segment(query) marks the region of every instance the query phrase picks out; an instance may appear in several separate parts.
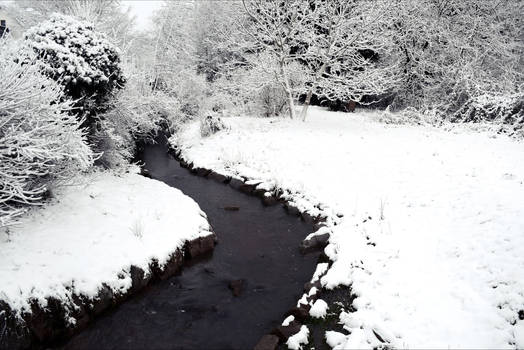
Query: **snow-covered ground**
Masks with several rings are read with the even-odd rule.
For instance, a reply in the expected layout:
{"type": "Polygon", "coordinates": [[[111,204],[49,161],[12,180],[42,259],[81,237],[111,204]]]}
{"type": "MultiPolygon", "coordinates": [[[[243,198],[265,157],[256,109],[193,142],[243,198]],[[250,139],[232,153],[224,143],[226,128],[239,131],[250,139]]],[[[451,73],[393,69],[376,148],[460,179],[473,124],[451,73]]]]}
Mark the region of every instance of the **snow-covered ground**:
{"type": "Polygon", "coordinates": [[[45,307],[46,297],[52,296],[67,302],[73,294],[82,294],[89,297],[95,297],[103,282],[115,291],[124,292],[131,287],[129,268],[131,264],[149,272],[148,264],[155,258],[161,267],[176,249],[182,246],[185,241],[210,234],[210,228],[205,215],[194,201],[180,191],[157,181],[132,173],[117,176],[108,172],[98,172],[77,180],[81,184],[58,188],[50,204],[32,211],[24,219],[22,224],[0,230],[0,299],[8,303],[14,311],[28,310],[28,299],[38,300],[45,307]]]}
{"type": "Polygon", "coordinates": [[[357,312],[339,314],[347,334],[329,332],[329,343],[336,348],[369,347],[380,344],[375,333],[395,347],[410,348],[507,348],[524,347],[524,321],[519,321],[518,312],[524,308],[524,144],[507,138],[474,132],[464,128],[447,131],[427,126],[396,126],[379,123],[377,114],[363,112],[352,114],[328,112],[319,108],[311,108],[307,123],[285,119],[225,118],[231,129],[203,139],[199,135],[198,124],[193,124],[174,142],[182,147],[184,157],[199,166],[264,182],[261,187],[282,187],[300,208],[316,213],[318,205],[333,218],[332,234],[326,252],[335,262],[321,281],[329,289],[341,284],[350,285],[357,297],[354,302],[357,312]]]}

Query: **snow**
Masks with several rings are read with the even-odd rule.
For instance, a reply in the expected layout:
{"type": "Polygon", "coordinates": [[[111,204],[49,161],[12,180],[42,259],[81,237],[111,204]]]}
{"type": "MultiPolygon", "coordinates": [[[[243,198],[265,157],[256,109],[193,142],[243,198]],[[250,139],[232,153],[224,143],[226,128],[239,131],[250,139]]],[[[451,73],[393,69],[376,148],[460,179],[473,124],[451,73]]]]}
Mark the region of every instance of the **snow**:
{"type": "Polygon", "coordinates": [[[59,75],[63,75],[65,69],[74,77],[73,82],[77,79],[83,79],[98,84],[107,82],[111,79],[116,81],[122,78],[118,65],[120,61],[119,55],[120,51],[104,35],[93,30],[93,25],[87,21],[82,21],[72,16],[55,13],[49,19],[31,28],[24,34],[26,38],[25,42],[31,49],[46,55],[46,59],[39,62],[47,73],[55,79],[59,75]]]}
{"type": "Polygon", "coordinates": [[[517,325],[515,328],[515,340],[516,346],[519,350],[520,349],[524,348],[524,321],[519,321],[518,320],[517,325]]]}
{"type": "Polygon", "coordinates": [[[299,307],[303,304],[304,305],[308,305],[309,303],[307,297],[308,295],[304,293],[300,299],[299,299],[297,303],[297,307],[299,307]]]}
{"type": "Polygon", "coordinates": [[[286,343],[289,349],[295,350],[302,349],[302,344],[306,344],[308,343],[308,339],[309,331],[308,327],[304,325],[302,325],[299,332],[289,337],[286,343]]]}
{"type": "Polygon", "coordinates": [[[315,282],[324,274],[325,274],[329,267],[329,264],[327,263],[320,263],[318,264],[317,265],[315,271],[311,280],[311,282],[315,282]]]}
{"type": "Polygon", "coordinates": [[[210,228],[205,215],[194,201],[179,191],[160,182],[132,173],[117,175],[106,172],[88,174],[76,184],[56,189],[53,201],[44,207],[33,210],[26,215],[21,224],[0,230],[0,299],[8,303],[17,312],[28,310],[30,298],[46,306],[46,297],[52,296],[67,302],[73,294],[81,294],[93,298],[103,283],[116,291],[124,292],[132,285],[128,267],[134,265],[149,273],[148,264],[156,258],[160,266],[187,240],[210,234],[210,228]]]}
{"type": "Polygon", "coordinates": [[[309,312],[310,316],[314,317],[315,318],[323,318],[327,315],[328,305],[324,300],[320,299],[319,299],[314,302],[309,312]]]}
{"type": "Polygon", "coordinates": [[[289,316],[283,321],[282,326],[287,326],[296,319],[295,318],[293,315],[291,315],[289,316]]]}
{"type": "Polygon", "coordinates": [[[346,337],[345,335],[339,332],[333,331],[326,331],[325,335],[326,341],[327,344],[332,348],[334,348],[339,345],[343,343],[345,343],[346,337]]]}
{"type": "Polygon", "coordinates": [[[357,297],[354,302],[355,312],[341,319],[349,334],[341,348],[364,347],[380,343],[376,334],[393,347],[474,348],[512,348],[521,340],[522,322],[517,323],[518,311],[524,308],[524,144],[503,136],[477,132],[464,127],[447,129],[428,126],[380,124],[378,112],[362,112],[351,114],[328,112],[320,108],[311,108],[307,122],[286,119],[224,118],[230,128],[204,139],[199,138],[199,123],[192,124],[174,141],[180,146],[184,157],[199,167],[209,168],[224,174],[240,176],[263,183],[266,189],[283,188],[285,198],[305,212],[326,214],[331,237],[325,251],[334,262],[325,275],[314,273],[326,289],[349,284],[357,297]]]}

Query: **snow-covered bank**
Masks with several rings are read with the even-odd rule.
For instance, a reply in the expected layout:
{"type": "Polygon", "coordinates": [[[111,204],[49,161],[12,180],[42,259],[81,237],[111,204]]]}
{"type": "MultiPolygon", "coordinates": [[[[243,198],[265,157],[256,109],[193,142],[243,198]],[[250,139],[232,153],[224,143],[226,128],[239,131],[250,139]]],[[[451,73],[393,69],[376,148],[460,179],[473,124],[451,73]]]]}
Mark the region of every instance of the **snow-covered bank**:
{"type": "Polygon", "coordinates": [[[155,180],[131,173],[118,176],[105,172],[91,174],[77,181],[84,184],[59,188],[48,206],[30,212],[24,219],[23,224],[0,230],[0,300],[5,302],[16,312],[30,312],[29,302],[37,300],[43,307],[51,296],[66,304],[70,303],[73,295],[81,295],[88,298],[95,298],[103,283],[116,294],[124,294],[132,285],[130,266],[135,266],[149,273],[153,258],[161,268],[177,249],[181,249],[186,241],[211,234],[211,229],[204,214],[193,200],[180,191],[155,180]]]}
{"type": "Polygon", "coordinates": [[[330,288],[340,284],[350,285],[357,297],[354,302],[357,312],[339,314],[348,333],[329,343],[339,348],[370,347],[380,344],[376,334],[395,347],[427,348],[432,347],[502,348],[524,347],[523,324],[518,314],[524,305],[524,144],[502,137],[495,138],[465,130],[450,132],[429,127],[395,126],[378,123],[372,113],[345,114],[328,112],[313,107],[308,123],[279,119],[227,118],[230,129],[204,139],[200,139],[198,125],[193,123],[175,142],[180,146],[184,158],[202,167],[231,175],[240,175],[263,183],[260,187],[285,189],[299,209],[318,214],[319,210],[331,215],[333,231],[326,251],[335,263],[321,280],[324,286],[330,288]]]}

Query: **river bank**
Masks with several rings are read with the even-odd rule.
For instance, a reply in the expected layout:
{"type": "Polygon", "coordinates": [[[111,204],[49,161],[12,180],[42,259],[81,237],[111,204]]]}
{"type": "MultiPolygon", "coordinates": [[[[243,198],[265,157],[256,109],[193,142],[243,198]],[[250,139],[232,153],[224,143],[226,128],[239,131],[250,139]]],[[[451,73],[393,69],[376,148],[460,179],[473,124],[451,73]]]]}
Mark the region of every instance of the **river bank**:
{"type": "Polygon", "coordinates": [[[0,347],[8,349],[36,346],[70,336],[82,329],[102,312],[123,302],[129,295],[134,294],[155,280],[165,279],[178,272],[186,260],[213,249],[215,236],[204,214],[194,201],[177,190],[134,173],[116,174],[104,172],[90,174],[78,179],[76,184],[60,188],[44,209],[37,208],[24,218],[22,224],[2,229],[0,244],[0,279],[2,283],[0,287],[0,347]]]}
{"type": "Polygon", "coordinates": [[[243,179],[256,190],[285,199],[299,212],[315,216],[321,213],[327,215],[329,243],[324,251],[334,263],[321,281],[323,287],[351,286],[351,307],[337,311],[336,317],[344,327],[324,334],[332,348],[346,348],[382,346],[407,347],[475,347],[515,348],[524,342],[523,308],[523,248],[524,212],[519,200],[524,197],[524,149],[522,143],[504,136],[458,127],[448,130],[431,126],[389,125],[382,123],[378,112],[337,113],[313,107],[307,122],[273,118],[224,118],[227,129],[207,138],[200,137],[198,124],[193,124],[171,141],[180,151],[183,159],[197,169],[211,169],[215,174],[243,179]]]}
{"type": "Polygon", "coordinates": [[[227,184],[196,176],[168,154],[166,145],[158,144],[145,147],[140,157],[144,164],[144,169],[149,176],[181,189],[184,193],[197,201],[206,214],[217,235],[219,243],[215,248],[213,256],[183,270],[180,275],[152,286],[144,293],[130,300],[104,317],[64,345],[65,349],[114,348],[122,344],[127,348],[232,348],[236,349],[253,348],[263,335],[275,331],[286,317],[285,313],[294,308],[313,272],[318,260],[318,253],[302,254],[298,246],[306,236],[313,231],[312,222],[306,222],[295,216],[291,216],[280,206],[267,206],[257,199],[232,187],[231,183],[227,184]]]}

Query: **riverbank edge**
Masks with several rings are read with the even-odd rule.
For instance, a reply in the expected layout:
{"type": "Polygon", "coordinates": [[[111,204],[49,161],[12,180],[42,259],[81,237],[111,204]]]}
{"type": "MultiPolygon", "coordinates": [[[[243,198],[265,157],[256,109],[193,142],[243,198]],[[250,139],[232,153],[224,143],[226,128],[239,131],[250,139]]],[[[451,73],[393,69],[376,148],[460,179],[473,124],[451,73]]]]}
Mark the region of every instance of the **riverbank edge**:
{"type": "MultiPolygon", "coordinates": [[[[321,322],[311,317],[309,313],[311,306],[316,300],[321,299],[326,290],[322,287],[320,279],[329,269],[333,263],[323,250],[329,244],[330,226],[335,226],[340,216],[335,218],[326,213],[314,216],[294,205],[293,198],[285,196],[285,189],[277,188],[269,191],[265,189],[257,189],[257,185],[264,181],[257,183],[258,179],[252,179],[242,176],[237,177],[220,173],[212,169],[196,166],[192,160],[185,158],[182,145],[168,143],[168,152],[183,167],[187,169],[194,175],[210,179],[229,186],[248,195],[260,198],[264,205],[282,205],[289,215],[300,217],[305,222],[313,227],[317,231],[327,228],[326,233],[318,234],[313,233],[307,236],[300,245],[300,251],[305,254],[315,251],[322,251],[318,260],[318,265],[327,263],[329,267],[321,274],[304,285],[304,296],[306,303],[298,302],[296,307],[290,309],[283,314],[282,319],[293,316],[294,320],[284,325],[278,326],[269,333],[262,336],[253,349],[258,350],[272,350],[284,346],[288,339],[300,331],[303,324],[309,327],[318,327],[321,322]]],[[[353,299],[350,286],[340,286],[339,288],[347,289],[348,299],[353,299]]]]}
{"type": "Polygon", "coordinates": [[[31,311],[18,315],[10,308],[8,304],[0,300],[0,349],[15,349],[42,348],[65,341],[84,329],[102,314],[116,307],[124,302],[130,297],[138,293],[158,281],[167,279],[181,272],[184,266],[189,264],[192,260],[212,253],[217,242],[217,237],[210,226],[211,234],[185,241],[183,245],[172,252],[164,265],[160,266],[155,258],[150,261],[147,271],[132,264],[127,270],[132,281],[131,287],[124,292],[115,292],[105,284],[101,284],[98,294],[95,298],[90,298],[80,294],[73,294],[68,304],[52,297],[46,298],[47,306],[43,306],[35,300],[30,302],[31,311]]]}

